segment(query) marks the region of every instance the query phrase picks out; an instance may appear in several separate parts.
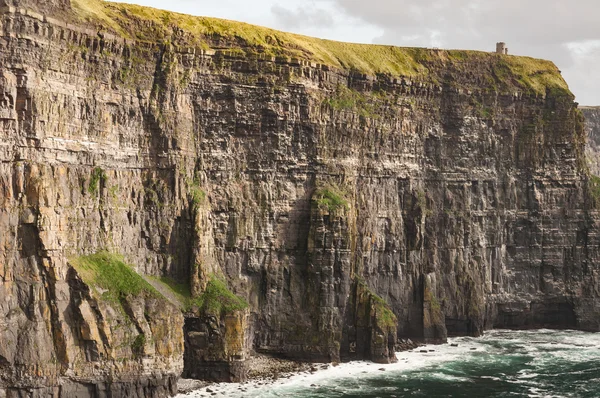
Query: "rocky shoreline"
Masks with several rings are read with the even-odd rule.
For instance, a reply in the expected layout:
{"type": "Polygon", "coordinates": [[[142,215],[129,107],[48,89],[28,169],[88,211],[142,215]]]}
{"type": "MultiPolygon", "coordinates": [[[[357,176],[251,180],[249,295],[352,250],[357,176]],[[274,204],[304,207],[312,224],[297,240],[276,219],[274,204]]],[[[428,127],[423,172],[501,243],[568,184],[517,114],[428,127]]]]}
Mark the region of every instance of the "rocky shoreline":
{"type": "MultiPolygon", "coordinates": [[[[248,360],[248,382],[254,382],[259,385],[267,384],[282,378],[288,378],[295,374],[307,372],[315,372],[320,369],[325,369],[332,365],[326,364],[315,364],[278,358],[260,354],[256,354],[248,360]]],[[[187,379],[180,379],[177,386],[179,394],[186,394],[208,387],[206,391],[209,395],[215,391],[209,387],[218,385],[220,383],[209,382],[187,379]]]]}
{"type": "MultiPolygon", "coordinates": [[[[281,379],[288,379],[295,375],[302,374],[310,374],[333,367],[339,366],[336,362],[328,364],[320,363],[312,363],[278,358],[262,354],[254,354],[248,361],[248,367],[247,382],[241,384],[239,388],[242,392],[244,389],[244,384],[253,384],[258,386],[267,385],[281,379]]],[[[207,396],[217,393],[221,383],[202,381],[182,378],[178,381],[177,388],[179,394],[188,394],[202,389],[206,389],[207,396]]],[[[409,340],[400,339],[396,345],[396,352],[402,352],[416,349],[422,345],[409,340]]]]}

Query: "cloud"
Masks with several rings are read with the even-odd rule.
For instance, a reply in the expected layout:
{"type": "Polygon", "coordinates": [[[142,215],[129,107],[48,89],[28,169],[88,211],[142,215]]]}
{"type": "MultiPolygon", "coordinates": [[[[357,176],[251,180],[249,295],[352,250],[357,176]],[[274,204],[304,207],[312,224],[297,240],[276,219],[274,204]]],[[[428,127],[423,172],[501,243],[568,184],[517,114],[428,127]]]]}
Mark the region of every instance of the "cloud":
{"type": "Polygon", "coordinates": [[[244,0],[199,1],[195,0],[172,0],[167,4],[162,0],[127,0],[135,3],[168,8],[182,12],[239,20],[303,34],[344,41],[411,46],[469,49],[493,51],[497,41],[506,41],[511,54],[525,55],[552,60],[558,65],[580,102],[589,105],[600,105],[600,49],[600,29],[597,24],[600,13],[600,0],[356,0],[255,0],[250,8],[244,0]]]}
{"type": "Polygon", "coordinates": [[[417,2],[413,0],[332,0],[341,12],[382,29],[383,33],[372,40],[377,43],[410,46],[456,48],[494,51],[496,41],[506,41],[511,54],[526,55],[552,60],[563,70],[574,92],[587,102],[592,101],[600,104],[600,91],[592,81],[600,80],[590,68],[600,71],[600,62],[596,50],[582,51],[579,44],[600,42],[600,30],[597,25],[600,12],[600,3],[596,0],[573,0],[569,2],[562,0],[423,0],[417,2]]]}
{"type": "Polygon", "coordinates": [[[272,12],[279,22],[279,23],[292,29],[308,27],[320,27],[318,28],[334,25],[334,20],[331,14],[327,11],[321,8],[305,7],[298,7],[292,10],[283,7],[279,4],[275,4],[271,9],[272,12]]]}
{"type": "Polygon", "coordinates": [[[568,46],[574,55],[574,61],[572,65],[563,70],[563,74],[572,89],[577,95],[577,100],[584,105],[600,105],[600,78],[599,74],[600,68],[600,41],[593,41],[570,43],[568,46]]]}
{"type": "Polygon", "coordinates": [[[445,45],[452,45],[453,41],[476,43],[495,35],[499,35],[515,42],[526,44],[546,44],[563,43],[600,38],[600,31],[597,27],[597,16],[600,11],[600,4],[595,0],[579,0],[568,2],[560,0],[423,0],[416,2],[409,0],[335,0],[339,8],[350,15],[360,18],[366,22],[381,26],[387,31],[399,33],[399,37],[410,35],[418,35],[423,38],[424,44],[429,40],[432,31],[441,31],[445,39],[445,45]]]}
{"type": "Polygon", "coordinates": [[[372,43],[372,39],[383,34],[383,30],[343,11],[339,7],[334,0],[287,0],[283,6],[281,1],[272,0],[273,4],[270,10],[276,28],[297,33],[334,40],[367,43],[372,43]]]}

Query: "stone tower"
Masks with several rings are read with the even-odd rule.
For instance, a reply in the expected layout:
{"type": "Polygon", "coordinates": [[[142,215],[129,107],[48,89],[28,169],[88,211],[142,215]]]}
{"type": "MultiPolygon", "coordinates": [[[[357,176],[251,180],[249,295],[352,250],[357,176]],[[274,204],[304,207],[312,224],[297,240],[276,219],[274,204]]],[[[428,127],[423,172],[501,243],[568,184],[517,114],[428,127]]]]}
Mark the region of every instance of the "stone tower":
{"type": "Polygon", "coordinates": [[[508,53],[508,49],[505,42],[498,42],[496,45],[496,53],[499,54],[503,54],[507,55],[508,53]]]}

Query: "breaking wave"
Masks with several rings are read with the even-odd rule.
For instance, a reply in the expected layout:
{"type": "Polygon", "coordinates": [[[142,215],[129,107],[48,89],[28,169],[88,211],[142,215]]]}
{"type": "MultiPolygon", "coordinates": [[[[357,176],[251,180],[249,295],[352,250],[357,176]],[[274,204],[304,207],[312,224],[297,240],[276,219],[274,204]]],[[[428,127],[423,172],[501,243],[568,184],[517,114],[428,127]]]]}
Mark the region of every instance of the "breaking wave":
{"type": "Polygon", "coordinates": [[[178,397],[196,398],[205,397],[246,397],[250,398],[293,397],[327,398],[342,397],[376,397],[383,398],[416,397],[529,397],[533,398],[600,397],[600,334],[571,331],[538,330],[534,331],[490,331],[480,338],[453,338],[446,345],[422,347],[414,351],[397,353],[398,363],[383,365],[366,362],[355,362],[343,364],[313,373],[302,373],[270,383],[254,382],[239,384],[216,384],[198,391],[178,397]]]}

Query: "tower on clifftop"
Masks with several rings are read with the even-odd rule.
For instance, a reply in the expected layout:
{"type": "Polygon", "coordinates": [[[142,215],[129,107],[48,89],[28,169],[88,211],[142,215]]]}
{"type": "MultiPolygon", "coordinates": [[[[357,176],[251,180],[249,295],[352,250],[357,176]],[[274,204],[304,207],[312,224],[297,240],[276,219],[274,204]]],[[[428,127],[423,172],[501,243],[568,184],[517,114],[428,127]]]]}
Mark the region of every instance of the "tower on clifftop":
{"type": "Polygon", "coordinates": [[[496,45],[496,53],[498,54],[502,54],[507,55],[508,53],[508,49],[505,42],[498,42],[496,45]]]}

